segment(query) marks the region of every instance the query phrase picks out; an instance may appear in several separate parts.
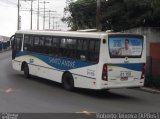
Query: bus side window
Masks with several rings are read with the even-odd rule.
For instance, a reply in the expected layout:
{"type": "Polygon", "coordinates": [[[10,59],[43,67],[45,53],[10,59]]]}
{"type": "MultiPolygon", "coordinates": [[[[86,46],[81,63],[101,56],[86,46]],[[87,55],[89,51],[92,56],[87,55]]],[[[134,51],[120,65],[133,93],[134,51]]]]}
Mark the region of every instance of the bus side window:
{"type": "Polygon", "coordinates": [[[40,36],[39,39],[39,43],[40,53],[46,53],[44,52],[45,46],[44,45],[45,43],[44,38],[45,40],[44,36],[40,36]]]}
{"type": "Polygon", "coordinates": [[[83,42],[83,40],[78,39],[77,44],[77,48],[78,50],[82,50],[83,42]]]}
{"type": "Polygon", "coordinates": [[[22,37],[23,39],[22,35],[16,35],[14,41],[14,49],[18,51],[22,50],[21,49],[22,43],[22,37]]]}
{"type": "Polygon", "coordinates": [[[75,59],[76,57],[76,39],[74,38],[67,38],[66,40],[67,54],[66,56],[69,58],[71,58],[75,59]]]}
{"type": "Polygon", "coordinates": [[[39,46],[39,37],[35,36],[34,39],[34,51],[38,53],[39,53],[39,49],[40,51],[39,46]]]}
{"type": "Polygon", "coordinates": [[[33,46],[34,42],[34,37],[33,36],[29,36],[29,42],[30,46],[29,51],[33,51],[34,53],[34,44],[33,46]]]}
{"type": "Polygon", "coordinates": [[[95,40],[90,40],[89,43],[88,56],[88,61],[89,61],[93,62],[94,60],[94,56],[95,50],[94,52],[95,46],[95,40]]]}
{"type": "Polygon", "coordinates": [[[59,44],[60,38],[56,37],[53,37],[52,40],[52,48],[53,46],[52,54],[55,56],[59,56],[59,44]]]}
{"type": "Polygon", "coordinates": [[[65,57],[67,52],[66,49],[66,40],[63,36],[60,40],[60,56],[65,57]]]}
{"type": "Polygon", "coordinates": [[[26,51],[30,51],[30,40],[28,35],[25,35],[24,37],[24,41],[23,50],[26,51]]]}
{"type": "Polygon", "coordinates": [[[99,58],[100,48],[100,40],[96,40],[95,45],[95,49],[94,58],[94,62],[98,62],[97,63],[99,62],[99,58]]]}
{"type": "Polygon", "coordinates": [[[96,40],[95,47],[95,53],[99,53],[100,51],[100,41],[98,40],[96,40]]]}
{"type": "Polygon", "coordinates": [[[77,59],[79,59],[83,61],[86,61],[88,57],[88,54],[87,56],[88,52],[87,50],[88,48],[88,43],[87,39],[78,39],[77,46],[77,59]]]}
{"type": "Polygon", "coordinates": [[[88,61],[95,62],[97,63],[99,60],[99,53],[100,45],[100,41],[98,40],[90,40],[89,47],[88,60],[88,61]]]}
{"type": "Polygon", "coordinates": [[[45,36],[45,53],[51,55],[52,55],[52,37],[51,36],[47,36],[46,38],[45,36]]]}

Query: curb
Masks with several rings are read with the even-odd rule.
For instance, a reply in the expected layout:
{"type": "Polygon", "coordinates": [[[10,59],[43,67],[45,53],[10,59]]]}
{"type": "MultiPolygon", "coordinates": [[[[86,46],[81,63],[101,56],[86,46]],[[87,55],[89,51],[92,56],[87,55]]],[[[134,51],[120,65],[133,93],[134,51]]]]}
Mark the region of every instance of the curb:
{"type": "Polygon", "coordinates": [[[140,89],[147,92],[153,93],[160,94],[160,90],[155,89],[146,87],[141,87],[140,89]]]}
{"type": "Polygon", "coordinates": [[[3,50],[1,50],[0,53],[6,52],[11,50],[11,48],[3,50]]]}

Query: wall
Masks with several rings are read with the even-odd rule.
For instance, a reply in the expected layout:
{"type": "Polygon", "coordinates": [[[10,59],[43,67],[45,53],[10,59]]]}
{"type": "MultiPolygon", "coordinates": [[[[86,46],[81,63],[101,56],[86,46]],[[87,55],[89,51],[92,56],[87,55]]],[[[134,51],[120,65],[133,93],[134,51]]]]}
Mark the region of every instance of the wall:
{"type": "Polygon", "coordinates": [[[160,75],[160,28],[156,27],[158,28],[144,27],[138,27],[140,28],[136,28],[124,31],[124,33],[131,33],[145,35],[146,37],[147,56],[147,60],[146,77],[146,85],[160,86],[160,77],[159,79],[160,75]]]}
{"type": "Polygon", "coordinates": [[[154,80],[160,80],[159,76],[160,78],[160,43],[151,43],[150,46],[150,53],[152,60],[152,75],[154,76],[154,80]]]}
{"type": "Polygon", "coordinates": [[[150,54],[150,43],[153,43],[160,42],[160,28],[159,27],[155,28],[149,27],[138,27],[140,28],[136,28],[124,31],[126,33],[132,33],[144,35],[146,36],[146,41],[147,45],[146,43],[147,47],[147,56],[150,56],[149,52],[150,54]]]}

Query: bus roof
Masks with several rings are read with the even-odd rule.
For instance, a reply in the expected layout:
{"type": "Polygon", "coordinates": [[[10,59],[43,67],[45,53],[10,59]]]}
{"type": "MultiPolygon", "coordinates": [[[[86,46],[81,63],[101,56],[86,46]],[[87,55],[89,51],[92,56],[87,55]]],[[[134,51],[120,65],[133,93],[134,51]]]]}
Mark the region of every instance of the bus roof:
{"type": "Polygon", "coordinates": [[[33,35],[31,34],[36,35],[45,35],[62,36],[75,37],[79,37],[94,38],[102,38],[100,37],[105,36],[109,34],[129,34],[127,33],[118,33],[108,32],[110,33],[106,32],[86,32],[72,31],[52,31],[38,30],[20,30],[15,33],[22,34],[28,34],[33,35]]]}
{"type": "Polygon", "coordinates": [[[96,32],[85,32],[71,31],[51,31],[37,30],[20,30],[15,33],[29,34],[33,34],[44,35],[49,35],[62,36],[77,37],[85,37],[96,38],[100,38],[100,36],[104,34],[105,35],[104,31],[103,33],[101,32],[102,33],[96,32]]]}

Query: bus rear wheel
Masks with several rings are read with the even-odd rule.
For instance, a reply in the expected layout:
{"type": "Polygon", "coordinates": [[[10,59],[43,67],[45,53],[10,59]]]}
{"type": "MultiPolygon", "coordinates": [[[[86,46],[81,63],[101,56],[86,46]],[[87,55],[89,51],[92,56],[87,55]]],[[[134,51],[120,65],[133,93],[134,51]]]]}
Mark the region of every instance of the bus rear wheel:
{"type": "Polygon", "coordinates": [[[30,78],[29,69],[28,65],[26,64],[25,64],[23,69],[25,78],[30,78]]]}
{"type": "Polygon", "coordinates": [[[74,82],[72,74],[68,73],[65,73],[62,79],[62,83],[64,88],[65,89],[69,91],[73,91],[74,89],[74,82]]]}

